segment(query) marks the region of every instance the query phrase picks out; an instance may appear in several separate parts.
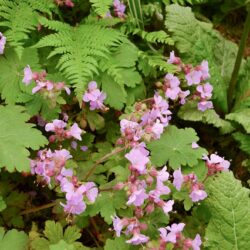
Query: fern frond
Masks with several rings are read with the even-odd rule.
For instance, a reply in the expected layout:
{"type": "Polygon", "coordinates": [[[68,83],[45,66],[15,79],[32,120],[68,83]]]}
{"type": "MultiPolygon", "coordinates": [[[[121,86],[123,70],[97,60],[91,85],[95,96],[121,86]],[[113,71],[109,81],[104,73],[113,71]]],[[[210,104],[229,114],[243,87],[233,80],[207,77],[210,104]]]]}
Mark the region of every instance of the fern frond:
{"type": "Polygon", "coordinates": [[[174,41],[173,40],[165,31],[161,30],[161,31],[150,32],[142,31],[140,36],[148,42],[153,43],[162,43],[170,45],[174,45],[174,41]]]}
{"type": "Polygon", "coordinates": [[[93,7],[94,7],[95,12],[102,17],[104,17],[107,13],[109,10],[109,9],[113,2],[113,0],[101,0],[103,1],[97,0],[90,0],[90,3],[91,1],[93,7]]]}
{"type": "Polygon", "coordinates": [[[44,18],[40,19],[41,24],[56,32],[56,33],[43,37],[36,45],[37,48],[45,47],[49,46],[54,48],[50,54],[49,57],[57,55],[61,56],[56,67],[75,85],[77,96],[80,97],[85,89],[85,87],[88,82],[92,78],[94,74],[98,74],[98,70],[99,60],[108,56],[112,47],[116,47],[123,42],[127,40],[125,36],[116,30],[92,23],[93,24],[83,24],[77,27],[71,27],[68,25],[55,21],[50,21],[44,18]]]}
{"type": "Polygon", "coordinates": [[[172,0],[171,2],[175,4],[183,5],[188,4],[193,5],[198,4],[202,4],[207,3],[210,1],[208,0],[172,0]]]}
{"type": "Polygon", "coordinates": [[[5,34],[10,45],[14,47],[20,59],[23,50],[23,46],[25,42],[29,37],[28,35],[31,31],[36,29],[38,22],[39,12],[51,13],[49,12],[52,7],[51,1],[47,0],[38,1],[34,0],[19,0],[15,1],[7,0],[0,0],[0,26],[8,28],[5,34]]]}

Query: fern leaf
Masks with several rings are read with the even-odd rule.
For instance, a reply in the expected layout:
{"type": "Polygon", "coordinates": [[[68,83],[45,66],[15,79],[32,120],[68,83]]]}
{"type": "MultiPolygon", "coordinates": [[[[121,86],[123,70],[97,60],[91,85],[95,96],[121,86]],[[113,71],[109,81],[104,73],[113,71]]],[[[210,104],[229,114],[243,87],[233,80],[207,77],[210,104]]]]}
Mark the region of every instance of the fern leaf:
{"type": "Polygon", "coordinates": [[[17,53],[20,59],[22,54],[25,41],[29,38],[28,34],[37,27],[38,23],[39,12],[50,13],[50,8],[53,6],[49,0],[35,1],[37,0],[19,0],[15,1],[7,0],[0,0],[0,17],[3,19],[0,22],[0,26],[7,27],[7,31],[5,33],[7,40],[11,46],[15,47],[17,53]]]}
{"type": "Polygon", "coordinates": [[[102,17],[104,17],[107,13],[108,12],[110,7],[112,4],[113,0],[101,0],[103,1],[95,0],[90,0],[90,1],[92,4],[96,13],[102,17]]]}
{"type": "Polygon", "coordinates": [[[83,24],[77,27],[70,27],[70,26],[57,21],[50,21],[44,18],[40,19],[41,24],[56,32],[56,33],[46,36],[40,40],[36,46],[38,48],[50,46],[54,48],[49,56],[50,57],[57,55],[61,56],[58,62],[57,67],[74,85],[76,88],[76,92],[79,99],[81,96],[88,81],[92,79],[94,75],[99,73],[98,68],[99,59],[107,58],[110,53],[112,47],[116,47],[123,42],[127,40],[123,34],[113,29],[96,24],[83,24]]]}

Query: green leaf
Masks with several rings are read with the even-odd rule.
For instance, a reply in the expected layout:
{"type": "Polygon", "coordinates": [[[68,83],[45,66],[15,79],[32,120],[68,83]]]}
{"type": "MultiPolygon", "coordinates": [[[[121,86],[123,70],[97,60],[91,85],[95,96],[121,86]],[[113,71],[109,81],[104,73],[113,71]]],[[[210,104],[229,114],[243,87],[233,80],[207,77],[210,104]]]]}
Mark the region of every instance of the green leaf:
{"type": "Polygon", "coordinates": [[[139,0],[128,0],[128,1],[130,12],[133,18],[136,23],[136,24],[142,31],[144,28],[143,16],[142,14],[141,1],[139,0]]]}
{"type": "Polygon", "coordinates": [[[105,17],[107,13],[108,12],[110,7],[112,4],[113,0],[101,0],[103,1],[95,0],[90,0],[90,1],[92,4],[94,8],[96,13],[102,17],[105,17]]]}
{"type": "Polygon", "coordinates": [[[118,110],[120,110],[123,108],[124,104],[126,101],[126,97],[127,95],[125,90],[124,87],[115,82],[111,77],[106,74],[104,75],[103,75],[101,80],[102,84],[102,89],[107,95],[105,102],[106,103],[110,106],[118,110]]]}
{"type": "Polygon", "coordinates": [[[238,132],[237,132],[233,134],[233,138],[240,143],[240,149],[249,155],[250,155],[250,135],[248,135],[238,132]]]}
{"type": "Polygon", "coordinates": [[[25,48],[23,52],[22,57],[19,59],[17,55],[13,49],[5,49],[5,56],[0,56],[0,66],[1,70],[0,79],[0,90],[2,99],[4,99],[7,104],[15,104],[18,100],[18,96],[23,92],[31,91],[30,86],[26,87],[22,81],[24,75],[23,70],[29,64],[32,70],[36,70],[40,69],[39,62],[39,58],[36,49],[29,49],[25,48]]]}
{"type": "Polygon", "coordinates": [[[60,223],[58,222],[50,221],[46,221],[45,226],[44,234],[52,244],[59,242],[62,238],[63,240],[63,229],[60,223]]]}
{"type": "Polygon", "coordinates": [[[126,199],[126,195],[124,191],[115,191],[113,192],[102,192],[98,197],[94,205],[90,206],[89,206],[87,210],[90,216],[93,216],[99,213],[101,214],[101,215],[108,224],[112,224],[112,218],[110,218],[116,214],[116,210],[119,209],[124,206],[126,199]]]}
{"type": "Polygon", "coordinates": [[[4,201],[2,196],[0,196],[0,212],[4,210],[6,208],[6,204],[5,201],[4,201]]]}
{"type": "Polygon", "coordinates": [[[160,139],[152,142],[148,143],[148,147],[151,152],[151,159],[152,163],[158,166],[161,166],[167,163],[174,169],[176,169],[182,165],[188,165],[192,167],[199,162],[198,161],[206,151],[205,149],[201,148],[196,149],[192,149],[192,143],[198,141],[199,139],[196,134],[195,130],[191,128],[179,129],[174,126],[168,126],[165,132],[160,139]]]}
{"type": "Polygon", "coordinates": [[[42,136],[41,132],[32,127],[35,125],[26,123],[30,116],[24,113],[24,108],[20,106],[0,106],[0,115],[1,119],[0,126],[0,167],[6,167],[8,171],[12,172],[15,168],[19,171],[29,171],[30,169],[28,155],[29,157],[29,152],[26,148],[30,148],[34,150],[38,150],[40,146],[44,146],[47,142],[46,137],[42,136]]]}
{"type": "Polygon", "coordinates": [[[210,109],[203,112],[198,110],[197,107],[196,103],[192,102],[186,104],[181,107],[178,113],[178,116],[182,119],[187,121],[191,121],[200,122],[213,125],[214,127],[219,128],[222,133],[230,133],[234,129],[231,124],[227,121],[220,118],[218,114],[216,113],[214,109],[210,109]]]}
{"type": "Polygon", "coordinates": [[[206,246],[210,249],[233,249],[238,250],[245,249],[249,249],[250,221],[250,207],[249,190],[243,187],[239,181],[235,179],[232,172],[222,173],[217,177],[208,182],[206,189],[208,192],[208,197],[207,202],[212,216],[210,221],[206,230],[206,246]]]}
{"type": "Polygon", "coordinates": [[[215,105],[225,112],[227,111],[227,89],[237,53],[237,45],[234,43],[223,38],[218,31],[214,30],[210,23],[201,22],[197,20],[189,7],[182,7],[178,5],[171,5],[166,7],[166,12],[167,12],[165,25],[172,34],[172,37],[176,43],[176,47],[182,54],[182,58],[186,59],[186,62],[199,64],[203,60],[207,60],[209,63],[211,77],[210,81],[214,88],[214,94],[213,96],[215,105]]]}
{"type": "Polygon", "coordinates": [[[91,130],[94,131],[94,130],[98,130],[102,129],[105,125],[105,121],[103,117],[101,115],[94,111],[86,111],[87,114],[86,115],[87,120],[91,130]]]}
{"type": "Polygon", "coordinates": [[[246,109],[244,109],[233,112],[235,113],[231,113],[227,115],[226,114],[226,119],[232,121],[233,121],[243,126],[247,133],[250,133],[250,108],[246,109]]]}
{"type": "Polygon", "coordinates": [[[107,239],[105,246],[104,245],[104,250],[129,250],[138,249],[136,248],[131,246],[130,244],[126,243],[124,238],[122,237],[118,237],[120,238],[111,239],[107,239]]]}
{"type": "Polygon", "coordinates": [[[71,226],[67,227],[64,233],[64,237],[63,237],[66,242],[71,244],[72,243],[79,239],[81,236],[80,229],[75,226],[71,226]]]}
{"type": "Polygon", "coordinates": [[[49,246],[49,249],[52,250],[75,250],[75,248],[73,244],[69,244],[63,240],[61,240],[57,243],[49,246]]]}
{"type": "Polygon", "coordinates": [[[23,232],[22,231],[20,232],[15,229],[8,231],[4,235],[4,230],[1,226],[0,231],[0,249],[5,250],[28,250],[28,236],[23,232]]]}

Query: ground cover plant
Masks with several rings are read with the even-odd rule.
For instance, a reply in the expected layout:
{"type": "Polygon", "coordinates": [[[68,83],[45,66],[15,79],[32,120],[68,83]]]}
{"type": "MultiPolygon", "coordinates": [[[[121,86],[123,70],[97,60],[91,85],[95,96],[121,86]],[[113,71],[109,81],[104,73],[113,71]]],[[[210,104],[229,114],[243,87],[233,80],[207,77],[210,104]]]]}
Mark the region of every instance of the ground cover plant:
{"type": "Polygon", "coordinates": [[[250,243],[250,200],[249,195],[250,173],[250,61],[249,57],[250,3],[246,0],[161,0],[157,1],[119,0],[0,0],[0,218],[0,250],[130,250],[203,249],[248,250],[250,243]]]}

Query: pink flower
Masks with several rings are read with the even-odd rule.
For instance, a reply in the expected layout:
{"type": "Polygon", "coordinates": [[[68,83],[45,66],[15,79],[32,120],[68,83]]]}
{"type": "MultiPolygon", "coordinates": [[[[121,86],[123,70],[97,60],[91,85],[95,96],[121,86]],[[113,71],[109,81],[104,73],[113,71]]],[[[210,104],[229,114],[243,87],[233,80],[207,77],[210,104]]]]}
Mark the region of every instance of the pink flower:
{"type": "Polygon", "coordinates": [[[105,109],[103,102],[106,98],[106,94],[98,89],[97,87],[97,83],[93,81],[91,82],[90,82],[88,86],[88,90],[83,96],[83,101],[86,102],[90,102],[90,110],[100,109],[103,110],[105,109]]]}
{"type": "Polygon", "coordinates": [[[82,140],[81,135],[82,131],[79,127],[77,123],[74,123],[71,127],[68,132],[68,136],[69,135],[75,138],[76,139],[80,140],[80,141],[82,140]]]}
{"type": "Polygon", "coordinates": [[[179,92],[180,104],[183,105],[186,103],[186,98],[190,93],[190,91],[188,90],[184,91],[181,91],[179,92]]]}
{"type": "Polygon", "coordinates": [[[203,81],[208,79],[210,76],[209,72],[208,61],[204,60],[203,60],[200,66],[198,66],[199,69],[202,73],[202,79],[203,81]]]}
{"type": "Polygon", "coordinates": [[[181,90],[179,86],[180,84],[180,82],[178,78],[172,74],[167,74],[164,79],[165,85],[166,87],[165,96],[171,99],[172,100],[176,100],[181,90]]]}
{"type": "Polygon", "coordinates": [[[160,124],[160,120],[158,119],[157,118],[156,123],[154,123],[151,129],[154,136],[154,139],[160,139],[160,137],[164,130],[164,126],[161,122],[160,124]]]}
{"type": "Polygon", "coordinates": [[[171,64],[178,64],[176,65],[180,64],[181,61],[180,58],[175,56],[175,52],[173,51],[170,52],[170,57],[167,62],[171,64]]]}
{"type": "Polygon", "coordinates": [[[133,140],[136,141],[140,140],[142,134],[142,130],[140,125],[136,122],[130,121],[126,119],[122,119],[120,122],[120,126],[121,134],[129,140],[133,140]]]}
{"type": "Polygon", "coordinates": [[[51,122],[53,123],[47,123],[45,127],[45,131],[49,132],[50,131],[55,132],[57,130],[65,128],[67,124],[63,121],[58,119],[56,119],[51,122]]]}
{"type": "Polygon", "coordinates": [[[163,207],[162,207],[165,214],[167,214],[171,211],[173,210],[173,206],[174,202],[173,200],[168,200],[170,201],[164,202],[164,203],[163,207]]]}
{"type": "Polygon", "coordinates": [[[176,243],[177,237],[182,231],[184,229],[185,225],[186,224],[182,223],[177,224],[175,223],[170,226],[168,226],[165,228],[159,228],[160,234],[161,239],[165,242],[169,242],[176,243]]]}
{"type": "Polygon", "coordinates": [[[88,199],[91,203],[95,202],[96,199],[98,194],[98,190],[94,182],[87,182],[85,185],[86,190],[85,192],[88,199]]]}
{"type": "Polygon", "coordinates": [[[219,156],[215,154],[211,154],[210,156],[210,160],[208,156],[203,156],[202,159],[206,160],[206,164],[208,168],[208,175],[212,175],[218,173],[216,172],[224,171],[228,171],[228,170],[230,166],[230,162],[226,160],[222,157],[219,156]]]}
{"type": "Polygon", "coordinates": [[[207,101],[205,100],[198,103],[198,110],[203,111],[203,112],[207,110],[208,109],[212,109],[213,107],[213,103],[211,101],[207,101]]]}
{"type": "Polygon", "coordinates": [[[119,18],[123,18],[125,15],[126,6],[118,0],[114,0],[113,4],[114,8],[115,15],[119,17],[119,18]]]}
{"type": "Polygon", "coordinates": [[[6,42],[6,38],[0,31],[0,54],[3,54],[4,52],[6,42]]]}
{"type": "Polygon", "coordinates": [[[192,246],[193,250],[200,250],[200,247],[202,243],[201,238],[199,234],[197,234],[195,238],[192,242],[192,246]]]}
{"type": "Polygon", "coordinates": [[[28,64],[24,69],[24,77],[22,81],[26,85],[30,84],[33,79],[33,72],[32,72],[30,67],[28,64]]]}
{"type": "Polygon", "coordinates": [[[163,182],[168,180],[169,178],[169,173],[167,171],[167,167],[165,166],[161,169],[163,170],[158,171],[157,174],[157,182],[163,182]]]}
{"type": "Polygon", "coordinates": [[[127,203],[125,204],[130,205],[132,204],[136,206],[141,206],[148,197],[148,195],[146,193],[144,188],[142,186],[141,188],[136,191],[135,191],[131,194],[127,203]]]}
{"type": "Polygon", "coordinates": [[[203,84],[205,85],[198,85],[196,89],[199,93],[202,99],[210,99],[212,96],[213,86],[211,84],[207,83],[203,84]]]}
{"type": "Polygon", "coordinates": [[[148,242],[149,239],[150,238],[142,234],[138,233],[134,233],[133,237],[131,239],[126,241],[128,243],[134,245],[138,245],[148,242]]]}
{"type": "Polygon", "coordinates": [[[192,149],[196,149],[200,147],[199,146],[196,142],[192,142],[192,149]]]}
{"type": "Polygon", "coordinates": [[[185,77],[187,81],[188,86],[200,84],[202,76],[202,72],[201,71],[193,70],[187,74],[186,75],[185,77]]]}
{"type": "Polygon", "coordinates": [[[74,7],[74,2],[73,4],[72,0],[65,0],[65,6],[72,8],[74,7]]]}
{"type": "Polygon", "coordinates": [[[116,236],[119,237],[120,237],[122,229],[124,228],[125,225],[126,227],[126,223],[123,222],[125,221],[121,219],[117,216],[115,216],[111,219],[113,219],[113,226],[116,233],[116,236]]]}
{"type": "Polygon", "coordinates": [[[134,148],[127,154],[125,156],[130,162],[131,163],[131,167],[136,170],[141,174],[145,173],[146,167],[146,165],[149,161],[148,155],[149,153],[145,148],[141,147],[137,148],[134,148]]]}
{"type": "Polygon", "coordinates": [[[181,189],[181,187],[184,181],[184,178],[182,174],[180,169],[178,169],[174,171],[173,176],[174,177],[173,184],[178,191],[182,190],[181,189]]]}
{"type": "Polygon", "coordinates": [[[203,200],[207,197],[207,193],[202,189],[201,190],[201,185],[200,185],[197,183],[196,183],[192,185],[192,191],[189,196],[193,202],[197,202],[201,200],[203,200]]]}

